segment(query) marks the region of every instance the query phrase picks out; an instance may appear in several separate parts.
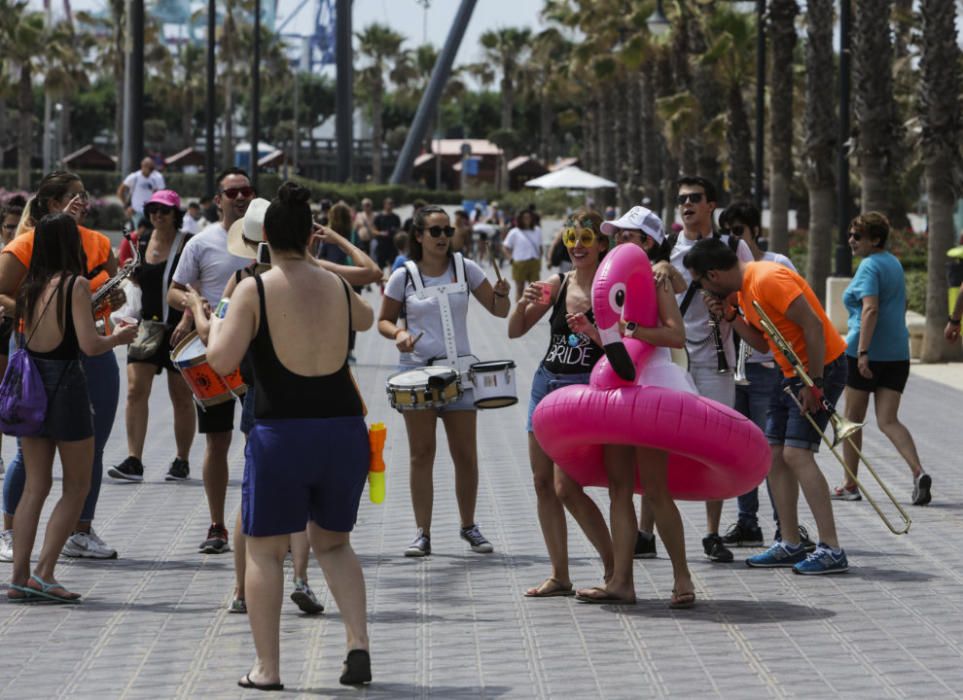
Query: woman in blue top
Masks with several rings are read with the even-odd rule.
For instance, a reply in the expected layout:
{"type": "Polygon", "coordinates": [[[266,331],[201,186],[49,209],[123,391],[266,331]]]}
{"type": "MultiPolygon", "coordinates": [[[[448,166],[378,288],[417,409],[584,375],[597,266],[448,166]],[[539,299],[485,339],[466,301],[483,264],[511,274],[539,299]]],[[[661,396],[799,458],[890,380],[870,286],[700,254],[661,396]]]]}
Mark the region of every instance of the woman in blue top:
{"type": "MultiPolygon", "coordinates": [[[[909,375],[909,336],[905,322],[906,300],[904,273],[900,261],[884,248],[891,228],[887,218],[879,212],[868,212],[855,218],[850,226],[849,239],[853,254],[863,258],[852,281],[844,293],[844,302],[849,313],[847,344],[848,375],[845,393],[845,417],[850,420],[863,423],[867,412],[870,394],[874,395],[877,424],[909,466],[914,476],[913,505],[925,505],[930,502],[931,477],[924,472],[911,434],[897,417],[901,396],[909,375]]],[[[861,500],[859,490],[854,480],[847,475],[845,483],[833,491],[832,498],[839,500],[861,500]]],[[[844,445],[844,458],[851,475],[856,476],[859,462],[855,449],[846,441],[844,445]]],[[[852,439],[860,449],[862,433],[858,432],[852,439]]]]}

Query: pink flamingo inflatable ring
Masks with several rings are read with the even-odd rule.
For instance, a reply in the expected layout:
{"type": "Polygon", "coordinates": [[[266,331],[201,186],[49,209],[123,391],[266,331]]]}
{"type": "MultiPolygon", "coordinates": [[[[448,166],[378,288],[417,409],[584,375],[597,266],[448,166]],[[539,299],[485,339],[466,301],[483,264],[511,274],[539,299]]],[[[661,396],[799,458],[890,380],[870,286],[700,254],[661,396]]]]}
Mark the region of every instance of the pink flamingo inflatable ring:
{"type": "MultiPolygon", "coordinates": [[[[608,487],[602,451],[605,445],[632,445],[668,451],[668,488],[674,498],[685,500],[729,499],[747,492],[764,480],[770,465],[770,448],[761,430],[742,414],[707,398],[650,383],[654,377],[648,365],[683,373],[676,365],[659,363],[657,353],[666,350],[620,334],[619,320],[651,328],[658,324],[657,301],[651,266],[647,255],[639,247],[623,243],[607,254],[597,271],[593,283],[593,310],[606,355],[594,366],[589,385],[571,385],[552,392],[539,403],[533,415],[533,427],[537,441],[558,466],[580,485],[608,487]]],[[[636,493],[642,489],[636,476],[636,493]]],[[[679,386],[670,379],[668,386],[679,386]]]]}

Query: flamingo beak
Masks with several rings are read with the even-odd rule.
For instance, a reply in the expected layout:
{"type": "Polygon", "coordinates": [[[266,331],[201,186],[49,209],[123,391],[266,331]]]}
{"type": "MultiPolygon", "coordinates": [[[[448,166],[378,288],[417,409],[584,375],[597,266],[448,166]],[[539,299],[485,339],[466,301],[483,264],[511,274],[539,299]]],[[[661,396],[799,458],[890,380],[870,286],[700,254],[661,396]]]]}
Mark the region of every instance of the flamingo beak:
{"type": "Polygon", "coordinates": [[[599,332],[605,354],[614,370],[619,377],[630,382],[634,381],[636,377],[634,364],[624,345],[617,324],[606,328],[600,328],[599,332]]]}

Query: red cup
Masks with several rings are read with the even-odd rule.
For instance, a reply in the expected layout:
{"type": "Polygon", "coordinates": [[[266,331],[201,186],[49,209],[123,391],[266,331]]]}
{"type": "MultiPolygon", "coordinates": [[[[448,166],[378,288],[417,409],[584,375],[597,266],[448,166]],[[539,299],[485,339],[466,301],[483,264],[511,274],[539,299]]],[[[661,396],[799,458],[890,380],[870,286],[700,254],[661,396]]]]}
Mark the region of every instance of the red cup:
{"type": "Polygon", "coordinates": [[[552,289],[550,285],[545,283],[538,283],[541,295],[541,304],[548,306],[550,306],[552,302],[552,289]]]}

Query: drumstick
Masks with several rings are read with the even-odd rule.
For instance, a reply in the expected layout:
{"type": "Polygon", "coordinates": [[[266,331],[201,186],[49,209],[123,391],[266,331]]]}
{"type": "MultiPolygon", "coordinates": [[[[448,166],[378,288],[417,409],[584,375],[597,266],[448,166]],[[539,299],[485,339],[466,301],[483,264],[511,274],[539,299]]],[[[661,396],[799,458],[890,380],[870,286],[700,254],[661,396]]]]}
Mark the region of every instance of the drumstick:
{"type": "Polygon", "coordinates": [[[421,331],[412,341],[412,349],[414,346],[418,341],[424,335],[424,331],[421,331]]]}
{"type": "Polygon", "coordinates": [[[497,263],[496,265],[495,263],[494,268],[498,282],[501,282],[503,278],[500,272],[500,267],[497,263]]]}

